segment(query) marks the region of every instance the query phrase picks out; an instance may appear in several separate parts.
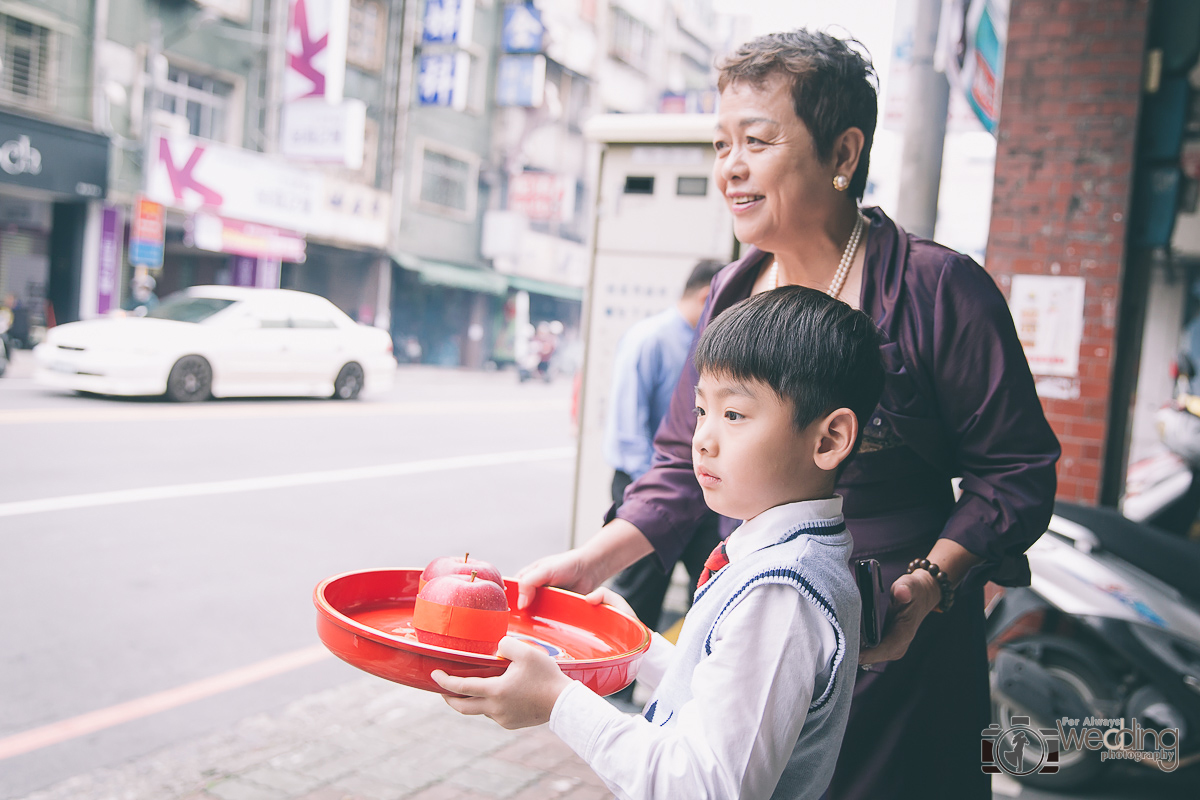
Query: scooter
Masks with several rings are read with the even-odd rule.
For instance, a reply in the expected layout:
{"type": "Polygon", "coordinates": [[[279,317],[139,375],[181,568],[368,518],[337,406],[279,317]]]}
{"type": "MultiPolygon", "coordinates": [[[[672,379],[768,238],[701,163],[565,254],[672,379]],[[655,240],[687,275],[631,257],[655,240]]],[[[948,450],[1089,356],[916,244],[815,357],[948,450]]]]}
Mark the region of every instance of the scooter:
{"type": "Polygon", "coordinates": [[[1005,772],[1024,784],[1050,789],[1076,788],[1097,781],[1116,761],[1131,760],[1166,771],[1187,770],[1200,760],[1200,544],[1133,521],[1112,510],[1057,503],[1048,531],[1027,551],[1032,577],[1030,587],[1000,589],[989,584],[987,621],[993,724],[983,735],[984,771],[1005,772]]]}

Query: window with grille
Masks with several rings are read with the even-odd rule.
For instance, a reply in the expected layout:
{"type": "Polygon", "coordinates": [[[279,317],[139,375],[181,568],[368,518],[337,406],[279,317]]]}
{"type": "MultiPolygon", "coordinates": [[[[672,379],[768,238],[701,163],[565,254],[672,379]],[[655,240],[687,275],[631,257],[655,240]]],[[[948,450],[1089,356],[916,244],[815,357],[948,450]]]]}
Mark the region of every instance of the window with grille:
{"type": "Polygon", "coordinates": [[[189,134],[202,138],[217,140],[225,140],[230,98],[234,87],[228,83],[204,74],[186,70],[171,64],[168,68],[167,79],[159,83],[157,108],[167,112],[188,119],[189,134]]]}
{"type": "Polygon", "coordinates": [[[0,94],[10,99],[47,105],[51,100],[52,72],[51,50],[52,35],[50,30],[22,19],[0,14],[0,94]]]}
{"type": "Polygon", "coordinates": [[[474,213],[478,164],[471,156],[464,154],[460,157],[426,146],[422,148],[419,196],[420,202],[463,216],[468,216],[474,213]]]}

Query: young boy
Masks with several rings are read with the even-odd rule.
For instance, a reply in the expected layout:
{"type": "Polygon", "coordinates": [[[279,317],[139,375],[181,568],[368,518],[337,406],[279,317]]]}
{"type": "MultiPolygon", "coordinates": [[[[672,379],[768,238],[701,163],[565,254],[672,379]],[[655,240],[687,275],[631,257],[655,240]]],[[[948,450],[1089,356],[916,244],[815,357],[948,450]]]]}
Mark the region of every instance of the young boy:
{"type": "MultiPolygon", "coordinates": [[[[655,690],[642,716],[622,714],[582,685],[565,677],[547,654],[506,637],[499,654],[513,661],[503,677],[460,680],[435,671],[435,680],[446,689],[467,696],[446,701],[463,714],[485,714],[510,729],[549,721],[552,730],[584,758],[619,798],[819,798],[830,782],[847,720],[857,664],[860,615],[859,595],[849,565],[852,541],[841,516],[841,498],[832,493],[838,471],[856,449],[862,424],[876,406],[883,386],[878,330],[866,315],[816,290],[790,286],[756,295],[730,308],[707,327],[697,344],[696,429],[693,441],[693,468],[710,509],[745,522],[711,555],[675,647],[656,634],[637,679],[655,690]]],[[[627,609],[617,594],[603,588],[587,597],[627,609]]]]}

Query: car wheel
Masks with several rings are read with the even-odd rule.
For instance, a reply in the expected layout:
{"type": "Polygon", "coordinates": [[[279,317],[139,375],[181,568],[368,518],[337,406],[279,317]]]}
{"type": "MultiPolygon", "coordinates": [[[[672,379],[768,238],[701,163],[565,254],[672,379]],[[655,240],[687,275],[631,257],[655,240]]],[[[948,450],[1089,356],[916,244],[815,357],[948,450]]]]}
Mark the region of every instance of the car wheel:
{"type": "Polygon", "coordinates": [[[166,393],[167,398],[176,402],[193,402],[204,401],[210,397],[212,381],[212,370],[206,359],[197,355],[189,355],[180,358],[172,368],[168,377],[166,393]]]}
{"type": "Polygon", "coordinates": [[[361,366],[353,361],[343,366],[335,379],[333,399],[351,400],[357,398],[362,389],[364,381],[364,374],[361,366]]]}

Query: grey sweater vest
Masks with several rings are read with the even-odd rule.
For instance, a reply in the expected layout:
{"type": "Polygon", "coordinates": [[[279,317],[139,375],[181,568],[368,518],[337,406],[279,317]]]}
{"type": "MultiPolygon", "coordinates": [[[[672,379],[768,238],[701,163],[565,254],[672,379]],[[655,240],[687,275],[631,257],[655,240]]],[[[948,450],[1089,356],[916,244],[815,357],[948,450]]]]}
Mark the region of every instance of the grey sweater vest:
{"type": "Polygon", "coordinates": [[[819,675],[801,732],[772,798],[795,800],[820,797],[832,778],[847,720],[855,679],[859,646],[860,598],[849,564],[853,543],[841,518],[808,522],[783,530],[776,542],[720,569],[697,593],[681,632],[673,659],[643,714],[648,721],[663,726],[672,726],[678,709],[691,699],[691,675],[699,663],[710,654],[714,634],[730,610],[755,587],[771,583],[792,586],[803,600],[814,604],[834,628],[837,649],[825,680],[819,675]]]}

